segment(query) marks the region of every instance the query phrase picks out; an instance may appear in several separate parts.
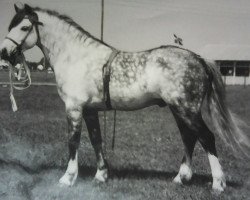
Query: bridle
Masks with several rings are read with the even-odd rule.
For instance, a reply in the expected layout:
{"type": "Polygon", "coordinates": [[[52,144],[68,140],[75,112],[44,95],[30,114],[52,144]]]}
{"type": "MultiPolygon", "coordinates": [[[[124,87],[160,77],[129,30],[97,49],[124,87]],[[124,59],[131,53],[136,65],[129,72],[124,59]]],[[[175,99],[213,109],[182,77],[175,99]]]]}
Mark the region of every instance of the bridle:
{"type": "Polygon", "coordinates": [[[21,47],[29,35],[35,25],[36,30],[38,34],[38,36],[39,38],[38,25],[43,25],[43,23],[39,21],[32,16],[30,16],[26,15],[23,19],[27,19],[31,22],[31,26],[29,30],[28,31],[28,32],[24,38],[21,42],[20,44],[16,42],[16,41],[9,37],[5,37],[5,38],[10,40],[14,43],[19,47],[19,46],[21,47]]]}
{"type": "MultiPolygon", "coordinates": [[[[38,29],[38,25],[43,25],[43,23],[33,19],[28,16],[27,16],[23,18],[29,19],[29,20],[31,23],[32,24],[27,33],[23,39],[20,44],[13,39],[11,38],[6,36],[5,39],[7,39],[14,43],[17,47],[16,48],[20,53],[20,55],[22,59],[22,66],[24,67],[25,73],[25,77],[22,77],[22,83],[26,84],[24,85],[26,86],[22,87],[14,85],[13,78],[15,75],[12,64],[8,64],[10,65],[9,73],[10,85],[10,98],[12,106],[12,108],[14,112],[17,111],[17,105],[13,94],[14,90],[14,89],[19,90],[23,90],[28,88],[31,84],[31,77],[30,70],[25,60],[25,59],[24,55],[22,51],[22,47],[25,42],[27,38],[30,34],[34,26],[37,34],[37,45],[41,46],[41,42],[40,35],[38,29]]],[[[20,74],[22,70],[22,69],[20,67],[19,72],[20,74]]],[[[42,51],[44,54],[43,50],[42,51]]]]}
{"type": "Polygon", "coordinates": [[[29,16],[25,16],[24,19],[29,19],[30,23],[31,21],[31,26],[28,31],[26,35],[23,39],[20,44],[13,39],[9,37],[6,36],[5,39],[7,39],[14,43],[17,47],[17,49],[21,49],[22,46],[31,32],[33,28],[34,27],[35,27],[37,34],[38,40],[37,38],[39,44],[40,42],[40,35],[38,29],[38,25],[43,25],[43,23],[36,20],[31,19],[29,16]]]}

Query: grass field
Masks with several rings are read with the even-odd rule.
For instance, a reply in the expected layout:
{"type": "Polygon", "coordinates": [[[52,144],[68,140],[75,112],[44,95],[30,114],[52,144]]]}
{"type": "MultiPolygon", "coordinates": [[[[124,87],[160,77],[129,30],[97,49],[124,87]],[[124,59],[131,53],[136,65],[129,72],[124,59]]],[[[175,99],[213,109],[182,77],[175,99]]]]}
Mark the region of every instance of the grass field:
{"type": "MultiPolygon", "coordinates": [[[[165,199],[181,200],[188,199],[250,199],[250,161],[234,157],[231,151],[217,137],[217,147],[221,162],[227,177],[227,189],[222,195],[217,196],[211,192],[211,178],[209,165],[207,157],[200,145],[197,145],[194,153],[193,166],[194,175],[191,183],[183,186],[178,186],[171,182],[178,171],[183,154],[183,147],[178,130],[172,116],[167,108],[150,107],[136,112],[117,112],[117,126],[115,150],[111,151],[113,112],[108,113],[107,156],[112,171],[111,178],[106,184],[98,184],[93,181],[95,170],[95,156],[86,132],[86,126],[83,127],[79,157],[80,173],[75,186],[68,188],[59,186],[58,181],[66,169],[68,154],[67,144],[68,136],[66,130],[66,122],[63,103],[59,98],[54,86],[30,86],[32,87],[22,92],[16,91],[15,95],[19,108],[18,112],[12,113],[10,105],[8,88],[0,88],[1,97],[0,102],[0,126],[1,130],[0,135],[0,199],[39,199],[43,200],[50,199],[66,200],[71,199],[104,200],[116,199],[129,200],[152,199],[158,200],[165,199]]],[[[250,87],[244,88],[240,86],[227,87],[228,104],[232,110],[247,122],[250,116],[250,87]]],[[[103,124],[102,113],[100,113],[101,124],[103,124]]]]}

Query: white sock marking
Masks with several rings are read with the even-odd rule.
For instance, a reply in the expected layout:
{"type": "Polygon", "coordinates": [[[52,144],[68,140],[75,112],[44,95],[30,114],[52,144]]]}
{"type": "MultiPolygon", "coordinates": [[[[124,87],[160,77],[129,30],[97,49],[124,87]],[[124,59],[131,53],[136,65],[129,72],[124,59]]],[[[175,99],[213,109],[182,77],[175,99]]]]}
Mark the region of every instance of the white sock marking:
{"type": "Polygon", "coordinates": [[[225,191],[224,190],[225,186],[226,188],[226,183],[223,171],[222,172],[222,168],[217,157],[213,155],[209,154],[208,153],[208,157],[210,164],[213,180],[213,189],[219,192],[225,191]]]}
{"type": "Polygon", "coordinates": [[[108,178],[107,169],[99,170],[98,168],[95,176],[95,180],[96,179],[101,182],[105,182],[107,179],[108,178]]]}
{"type": "Polygon", "coordinates": [[[74,160],[70,159],[70,161],[69,161],[67,169],[64,175],[59,181],[60,183],[68,186],[72,186],[75,182],[78,174],[78,153],[76,152],[75,158],[74,160]]]}
{"type": "Polygon", "coordinates": [[[178,175],[174,178],[174,182],[177,183],[182,184],[182,180],[184,180],[189,181],[192,177],[192,171],[190,166],[185,163],[182,163],[180,167],[180,169],[178,175]]]}

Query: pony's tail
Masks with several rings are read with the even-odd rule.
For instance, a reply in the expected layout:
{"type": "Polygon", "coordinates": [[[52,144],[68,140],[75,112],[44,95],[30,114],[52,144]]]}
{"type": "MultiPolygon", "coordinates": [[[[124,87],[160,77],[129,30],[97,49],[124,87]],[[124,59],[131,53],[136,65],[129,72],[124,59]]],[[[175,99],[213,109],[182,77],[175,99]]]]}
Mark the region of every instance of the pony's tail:
{"type": "Polygon", "coordinates": [[[208,116],[212,122],[213,126],[221,139],[229,146],[231,147],[236,155],[242,157],[240,156],[244,155],[250,159],[250,140],[248,136],[238,127],[241,126],[248,126],[238,118],[228,109],[225,97],[225,88],[218,68],[214,62],[206,61],[207,72],[210,78],[210,83],[208,91],[206,95],[207,105],[208,116]]]}

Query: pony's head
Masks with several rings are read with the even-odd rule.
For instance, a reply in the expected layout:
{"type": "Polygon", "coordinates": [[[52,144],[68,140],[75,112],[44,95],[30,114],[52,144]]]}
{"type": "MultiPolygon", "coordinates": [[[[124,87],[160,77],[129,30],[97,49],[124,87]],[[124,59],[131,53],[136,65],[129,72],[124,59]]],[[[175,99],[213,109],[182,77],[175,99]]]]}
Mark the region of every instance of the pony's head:
{"type": "Polygon", "coordinates": [[[38,21],[38,16],[30,6],[26,4],[16,4],[14,5],[16,13],[11,22],[8,29],[9,32],[5,38],[0,48],[0,54],[1,58],[10,62],[13,63],[15,62],[16,55],[20,55],[20,52],[31,48],[35,46],[37,43],[39,39],[38,25],[42,25],[42,23],[38,21]]]}

